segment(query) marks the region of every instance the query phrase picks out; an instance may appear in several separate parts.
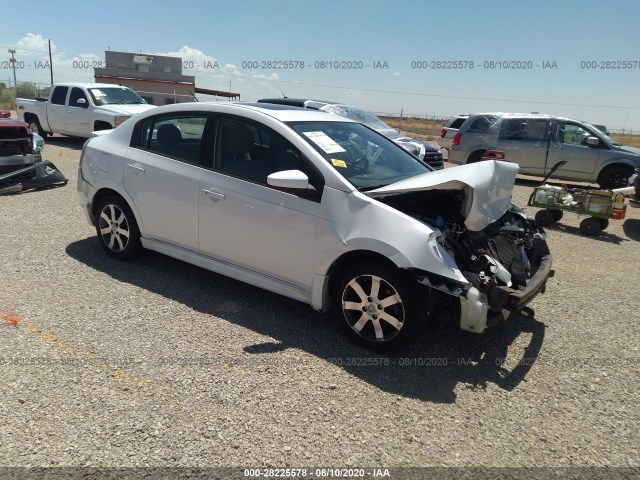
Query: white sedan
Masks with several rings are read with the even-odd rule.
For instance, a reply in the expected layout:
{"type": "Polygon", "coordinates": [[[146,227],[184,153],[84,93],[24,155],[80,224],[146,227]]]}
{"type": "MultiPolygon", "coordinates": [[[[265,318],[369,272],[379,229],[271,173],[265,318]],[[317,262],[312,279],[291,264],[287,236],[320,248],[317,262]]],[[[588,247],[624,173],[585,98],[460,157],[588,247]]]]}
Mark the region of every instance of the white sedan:
{"type": "Polygon", "coordinates": [[[320,311],[334,310],[347,333],[359,344],[377,351],[393,350],[412,341],[429,316],[453,309],[462,329],[479,333],[507,312],[519,309],[544,288],[552,267],[543,229],[509,203],[518,166],[492,161],[435,171],[387,138],[361,124],[331,114],[278,105],[258,104],[185,103],[161,107],[139,114],[113,130],[90,139],[84,145],[78,173],[78,191],[81,204],[105,252],[118,259],[129,260],[150,249],[306,303],[320,311]]]}

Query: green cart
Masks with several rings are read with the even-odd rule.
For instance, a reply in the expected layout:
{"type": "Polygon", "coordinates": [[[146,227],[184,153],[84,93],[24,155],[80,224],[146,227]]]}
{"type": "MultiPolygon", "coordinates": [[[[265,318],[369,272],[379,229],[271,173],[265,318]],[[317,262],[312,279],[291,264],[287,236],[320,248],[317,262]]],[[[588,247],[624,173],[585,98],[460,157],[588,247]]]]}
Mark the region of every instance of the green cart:
{"type": "MultiPolygon", "coordinates": [[[[535,219],[541,226],[549,226],[561,219],[565,211],[575,213],[581,216],[587,216],[580,222],[580,231],[586,235],[596,235],[609,226],[609,219],[621,220],[625,217],[627,205],[623,195],[609,190],[601,190],[569,188],[543,184],[534,188],[527,205],[544,209],[536,212],[535,219]]],[[[552,171],[567,162],[561,162],[553,167],[552,171]]],[[[542,181],[544,183],[549,175],[542,181]]]]}

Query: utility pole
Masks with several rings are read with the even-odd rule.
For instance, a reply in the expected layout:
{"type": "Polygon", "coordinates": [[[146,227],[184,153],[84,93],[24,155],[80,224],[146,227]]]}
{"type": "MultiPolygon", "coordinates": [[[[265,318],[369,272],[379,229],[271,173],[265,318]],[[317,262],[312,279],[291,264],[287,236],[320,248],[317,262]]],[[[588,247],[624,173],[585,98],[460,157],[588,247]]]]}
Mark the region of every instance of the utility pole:
{"type": "Polygon", "coordinates": [[[14,55],[16,52],[16,50],[14,49],[9,49],[8,52],[11,53],[11,57],[12,57],[10,61],[12,65],[13,71],[14,82],[14,86],[17,90],[16,70],[15,72],[16,66],[16,61],[14,57],[14,55]]]}
{"type": "Polygon", "coordinates": [[[51,42],[49,38],[48,40],[49,59],[50,71],[51,84],[53,87],[53,66],[52,59],[51,46],[51,42]]]}

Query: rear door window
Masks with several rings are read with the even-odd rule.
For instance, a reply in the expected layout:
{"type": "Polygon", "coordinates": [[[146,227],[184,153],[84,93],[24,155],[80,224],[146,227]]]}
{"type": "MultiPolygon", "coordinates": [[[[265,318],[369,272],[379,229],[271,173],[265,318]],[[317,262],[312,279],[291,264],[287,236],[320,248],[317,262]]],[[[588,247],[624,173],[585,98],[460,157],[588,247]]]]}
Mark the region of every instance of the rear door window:
{"type": "Polygon", "coordinates": [[[65,103],[68,91],[68,86],[58,86],[54,88],[53,93],[51,97],[51,103],[58,105],[65,105],[65,103]]]}

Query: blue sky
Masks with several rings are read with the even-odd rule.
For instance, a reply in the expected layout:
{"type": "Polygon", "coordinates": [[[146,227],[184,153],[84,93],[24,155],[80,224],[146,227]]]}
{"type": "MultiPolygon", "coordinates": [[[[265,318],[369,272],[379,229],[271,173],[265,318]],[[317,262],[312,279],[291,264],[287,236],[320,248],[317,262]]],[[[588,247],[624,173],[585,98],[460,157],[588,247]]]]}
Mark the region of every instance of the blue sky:
{"type": "Polygon", "coordinates": [[[19,81],[49,82],[49,71],[35,66],[38,61],[47,61],[46,40],[50,38],[54,46],[54,81],[91,81],[93,69],[73,68],[79,60],[100,61],[106,49],[154,54],[176,54],[195,67],[182,73],[195,76],[199,87],[228,90],[240,92],[243,100],[282,95],[334,100],[381,112],[444,116],[481,111],[539,112],[570,117],[607,125],[611,129],[640,130],[640,2],[578,0],[523,2],[501,0],[469,1],[284,0],[246,1],[120,1],[106,2],[60,0],[53,2],[33,0],[27,4],[18,0],[0,0],[4,20],[0,41],[0,81],[8,82],[13,76],[6,63],[9,47],[17,50],[16,59],[25,63],[16,73],[19,81]],[[304,61],[305,69],[244,68],[248,61],[304,61]],[[446,69],[412,68],[413,61],[474,62],[474,68],[446,69]],[[362,69],[314,68],[321,61],[349,61],[362,69]],[[628,61],[634,68],[586,68],[606,61],[628,61]],[[532,68],[510,69],[514,61],[532,68]],[[217,60],[220,69],[203,68],[217,60]]]}

